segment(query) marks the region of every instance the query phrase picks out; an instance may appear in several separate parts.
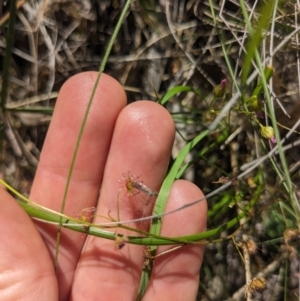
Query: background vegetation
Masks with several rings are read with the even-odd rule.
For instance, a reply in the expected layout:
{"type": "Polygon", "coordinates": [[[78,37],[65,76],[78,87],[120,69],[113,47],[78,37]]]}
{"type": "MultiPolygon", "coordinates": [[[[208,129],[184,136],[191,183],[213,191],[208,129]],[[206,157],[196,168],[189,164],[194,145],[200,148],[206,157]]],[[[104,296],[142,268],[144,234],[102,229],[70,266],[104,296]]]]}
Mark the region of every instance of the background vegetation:
{"type": "MultiPolygon", "coordinates": [[[[299,119],[300,115],[299,86],[298,18],[300,7],[296,1],[208,1],[204,0],[144,1],[140,0],[132,2],[115,41],[104,71],[119,80],[126,90],[129,102],[141,99],[157,100],[168,109],[174,118],[177,131],[172,158],[175,163],[184,160],[183,164],[171,173],[173,178],[183,177],[195,182],[207,195],[209,206],[208,233],[205,238],[207,249],[201,273],[198,300],[299,300],[299,294],[299,163],[299,119]],[[194,146],[185,156],[182,151],[189,142],[194,146]]],[[[1,69],[1,171],[6,182],[22,194],[28,195],[59,88],[70,76],[85,70],[97,70],[126,2],[115,0],[67,0],[37,1],[18,1],[16,10],[14,1],[1,3],[0,59],[1,69]]]]}

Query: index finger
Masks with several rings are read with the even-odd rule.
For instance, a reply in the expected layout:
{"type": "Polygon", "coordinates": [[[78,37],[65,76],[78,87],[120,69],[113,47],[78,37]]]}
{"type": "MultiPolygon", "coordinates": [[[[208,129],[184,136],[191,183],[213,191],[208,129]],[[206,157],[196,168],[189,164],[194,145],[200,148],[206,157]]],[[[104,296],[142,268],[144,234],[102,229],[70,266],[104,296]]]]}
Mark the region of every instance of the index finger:
{"type": "MultiPolygon", "coordinates": [[[[44,145],[30,197],[34,201],[46,207],[60,211],[71,162],[80,129],[95,82],[97,76],[97,72],[86,72],[74,76],[64,84],[59,94],[53,116],[44,145]]],[[[109,149],[113,131],[118,114],[126,104],[126,95],[120,84],[115,80],[107,75],[103,74],[97,89],[83,134],[73,172],[71,184],[68,191],[65,209],[65,213],[72,216],[84,208],[95,206],[98,196],[103,174],[103,170],[109,149]]],[[[58,280],[61,290],[61,298],[67,295],[70,288],[74,272],[85,237],[80,234],[62,228],[62,237],[60,245],[60,252],[58,272],[58,280]],[[62,270],[68,273],[61,277],[62,270]]],[[[56,243],[57,227],[39,223],[38,226],[53,256],[56,243]]]]}

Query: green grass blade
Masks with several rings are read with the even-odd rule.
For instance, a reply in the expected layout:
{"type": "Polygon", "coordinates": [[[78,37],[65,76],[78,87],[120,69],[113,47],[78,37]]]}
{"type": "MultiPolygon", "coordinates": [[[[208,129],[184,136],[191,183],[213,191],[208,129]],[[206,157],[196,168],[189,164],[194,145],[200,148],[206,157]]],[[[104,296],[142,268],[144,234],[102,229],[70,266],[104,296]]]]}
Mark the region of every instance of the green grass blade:
{"type": "MultiPolygon", "coordinates": [[[[99,69],[99,73],[96,80],[92,93],[90,97],[84,117],[80,130],[77,140],[68,175],[65,189],[61,207],[61,213],[63,213],[65,206],[69,188],[71,183],[71,179],[80,144],[89,114],[96,90],[98,85],[100,81],[101,75],[105,67],[115,40],[123,22],[125,18],[131,2],[131,0],[127,0],[115,28],[109,43],[101,64],[99,69]]],[[[57,267],[59,250],[60,238],[61,221],[58,228],[56,244],[55,261],[55,267],[57,267]]]]}
{"type": "MultiPolygon", "coordinates": [[[[242,73],[241,79],[241,83],[242,87],[244,87],[249,76],[255,54],[261,43],[263,36],[264,31],[268,28],[270,19],[272,15],[274,4],[274,0],[268,0],[261,10],[260,16],[256,27],[254,31],[250,25],[249,18],[245,9],[244,12],[245,20],[248,20],[248,29],[250,33],[248,44],[246,48],[247,50],[247,54],[245,58],[242,73]]],[[[239,1],[242,2],[244,1],[239,1]]]]}
{"type": "Polygon", "coordinates": [[[198,90],[188,86],[176,86],[168,91],[162,98],[158,100],[158,104],[159,103],[163,105],[166,104],[169,100],[177,94],[179,93],[186,92],[193,92],[198,95],[201,95],[201,92],[198,90]]]}
{"type": "MultiPolygon", "coordinates": [[[[208,131],[204,131],[197,136],[182,149],[178,155],[162,185],[161,189],[154,208],[153,213],[155,215],[162,214],[165,210],[168,197],[173,184],[181,167],[184,160],[191,150],[207,135],[208,131]]],[[[150,280],[150,271],[144,270],[142,273],[138,295],[140,299],[143,295],[143,292],[145,292],[150,280]]],[[[155,219],[152,221],[149,233],[153,234],[158,235],[160,234],[162,222],[161,218],[159,219],[155,219]]],[[[157,247],[151,247],[151,253],[155,255],[157,247]]]]}
{"type": "Polygon", "coordinates": [[[55,110],[51,107],[27,107],[25,108],[12,108],[10,109],[6,108],[6,111],[8,111],[12,113],[33,113],[49,115],[53,116],[53,110],[55,110]]]}

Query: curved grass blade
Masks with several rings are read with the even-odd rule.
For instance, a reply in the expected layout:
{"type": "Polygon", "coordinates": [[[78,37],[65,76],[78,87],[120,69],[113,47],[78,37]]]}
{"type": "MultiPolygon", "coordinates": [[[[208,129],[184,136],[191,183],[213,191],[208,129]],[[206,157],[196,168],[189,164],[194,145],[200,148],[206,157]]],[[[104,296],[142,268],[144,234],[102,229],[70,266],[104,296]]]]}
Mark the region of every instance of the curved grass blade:
{"type": "MultiPolygon", "coordinates": [[[[260,45],[263,38],[263,32],[267,29],[273,10],[274,5],[274,1],[270,0],[265,2],[267,3],[262,7],[259,20],[258,20],[255,32],[250,24],[249,17],[246,9],[243,9],[244,16],[245,20],[248,20],[248,29],[250,33],[250,36],[247,48],[247,54],[244,61],[244,65],[241,78],[242,87],[244,87],[248,78],[252,65],[253,59],[258,50],[257,50],[260,45]]],[[[241,7],[244,8],[243,4],[241,7]]]]}
{"type": "Polygon", "coordinates": [[[193,92],[198,95],[201,95],[201,92],[198,90],[188,86],[176,86],[168,91],[162,98],[158,100],[158,103],[163,105],[167,103],[172,97],[179,93],[186,92],[193,92]]]}
{"type": "Polygon", "coordinates": [[[55,110],[51,107],[28,107],[24,108],[8,108],[4,109],[13,113],[33,113],[49,115],[53,115],[53,111],[55,110]]]}
{"type": "MultiPolygon", "coordinates": [[[[112,240],[116,240],[116,234],[110,231],[106,231],[105,229],[122,228],[142,234],[137,236],[128,236],[128,240],[127,243],[132,244],[150,246],[158,246],[178,244],[199,243],[205,243],[205,241],[209,240],[226,230],[230,229],[238,224],[240,220],[248,216],[248,213],[255,204],[263,191],[263,184],[261,179],[257,180],[259,181],[257,188],[248,204],[240,214],[225,224],[221,225],[217,228],[211,229],[205,232],[199,233],[193,235],[174,237],[166,237],[145,232],[134,228],[128,227],[122,224],[122,221],[114,221],[110,223],[94,224],[90,223],[86,220],[82,220],[68,216],[37,204],[22,195],[0,178],[0,183],[19,198],[18,202],[21,207],[27,212],[29,216],[33,217],[45,222],[53,223],[57,225],[62,221],[61,226],[74,231],[83,233],[112,240]]],[[[193,202],[192,205],[203,200],[203,199],[193,202]]],[[[261,178],[260,173],[257,178],[261,178]]],[[[224,206],[227,205],[225,201],[224,206]]]]}
{"type": "MultiPolygon", "coordinates": [[[[72,159],[70,169],[68,175],[61,208],[61,213],[63,213],[65,206],[72,175],[80,144],[89,114],[94,97],[97,87],[100,81],[101,75],[103,72],[115,40],[123,22],[125,18],[131,2],[131,0],[127,0],[117,23],[106,50],[101,64],[99,69],[99,73],[96,80],[92,93],[90,97],[84,117],[80,130],[72,159]]],[[[55,268],[57,267],[58,263],[59,246],[60,240],[60,232],[62,225],[62,220],[61,220],[58,228],[56,244],[55,261],[55,268]]]]}
{"type": "MultiPolygon", "coordinates": [[[[171,188],[176,177],[181,167],[184,160],[189,153],[208,133],[208,130],[201,133],[190,142],[181,150],[172,166],[172,167],[168,174],[163,183],[158,197],[153,211],[153,215],[162,214],[165,210],[168,197],[170,193],[171,188]]],[[[137,301],[141,299],[148,286],[150,280],[151,272],[150,270],[145,270],[142,272],[137,301]]],[[[152,220],[151,226],[149,232],[150,234],[160,235],[161,227],[162,223],[161,219],[156,219],[152,220]]],[[[151,254],[154,255],[157,249],[157,246],[152,246],[151,249],[151,254]]]]}

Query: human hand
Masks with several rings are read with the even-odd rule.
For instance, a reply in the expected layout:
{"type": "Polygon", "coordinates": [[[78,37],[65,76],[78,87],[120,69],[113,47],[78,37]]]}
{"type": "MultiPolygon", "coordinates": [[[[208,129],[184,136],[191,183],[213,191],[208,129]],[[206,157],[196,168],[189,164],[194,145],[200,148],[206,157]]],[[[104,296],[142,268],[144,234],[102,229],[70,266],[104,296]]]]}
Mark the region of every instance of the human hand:
{"type": "MultiPolygon", "coordinates": [[[[122,249],[116,249],[112,241],[63,229],[60,243],[58,267],[55,274],[53,261],[56,243],[57,226],[41,223],[33,222],[17,203],[4,189],[0,189],[0,238],[0,300],[135,300],[143,264],[143,246],[126,244],[122,249]]],[[[139,101],[126,106],[126,96],[120,84],[110,77],[104,74],[97,89],[82,138],[67,197],[65,212],[69,217],[87,207],[97,207],[95,222],[107,221],[102,217],[109,216],[126,220],[139,217],[142,209],[144,215],[150,215],[153,206],[151,202],[146,206],[137,195],[131,197],[122,192],[119,196],[121,175],[127,172],[140,176],[145,184],[155,190],[159,190],[167,169],[174,136],[174,124],[169,114],[161,105],[148,101],[139,101]]],[[[60,91],[30,195],[31,200],[53,210],[60,211],[70,165],[80,127],[97,74],[96,72],[87,72],[76,75],[66,82],[60,91]]],[[[199,282],[199,273],[204,249],[203,245],[189,245],[159,257],[155,261],[149,286],[143,300],[195,300],[199,282]]],[[[176,236],[194,234],[205,230],[207,209],[206,202],[201,202],[193,206],[163,218],[162,236],[176,236]]],[[[187,181],[180,180],[175,182],[168,200],[167,212],[203,197],[202,192],[193,184],[187,181]]],[[[171,248],[171,246],[158,247],[158,254],[171,248]]],[[[147,223],[138,223],[132,226],[145,228],[147,223]]]]}

